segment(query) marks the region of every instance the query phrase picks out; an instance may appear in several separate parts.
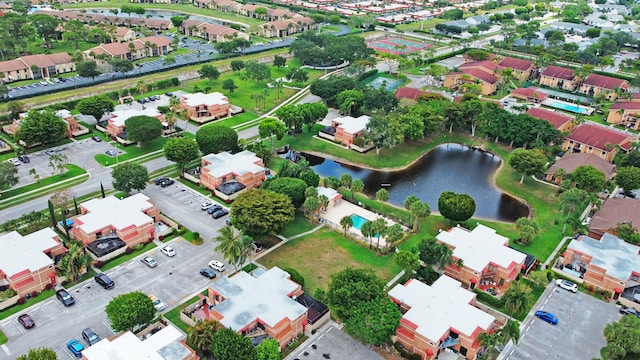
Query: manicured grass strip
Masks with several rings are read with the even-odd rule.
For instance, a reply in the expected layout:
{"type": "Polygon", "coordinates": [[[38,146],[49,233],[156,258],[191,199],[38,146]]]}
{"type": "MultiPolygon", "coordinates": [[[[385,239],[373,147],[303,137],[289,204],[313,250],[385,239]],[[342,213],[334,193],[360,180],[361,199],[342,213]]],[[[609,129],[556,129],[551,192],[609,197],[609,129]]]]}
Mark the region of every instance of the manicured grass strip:
{"type": "Polygon", "coordinates": [[[156,247],[155,243],[151,242],[151,243],[144,244],[144,246],[139,249],[135,249],[129,254],[124,254],[106,262],[104,266],[100,270],[105,271],[111,269],[117,266],[134,258],[143,253],[156,247]]]}
{"type": "MultiPolygon", "coordinates": [[[[182,310],[190,305],[195,303],[201,299],[197,295],[187,301],[164,314],[164,317],[176,326],[186,333],[190,326],[180,320],[180,313],[182,310]]],[[[202,296],[203,295],[207,296],[208,291],[206,290],[202,292],[202,296]]]]}
{"type": "Polygon", "coordinates": [[[47,290],[40,292],[37,296],[32,298],[28,300],[22,304],[17,304],[11,307],[0,312],[0,320],[6,319],[10,316],[23,311],[25,309],[45,300],[54,295],[55,290],[47,290]]]}
{"type": "Polygon", "coordinates": [[[4,344],[8,342],[8,339],[6,335],[1,331],[0,332],[0,345],[4,344]]]}
{"type": "Polygon", "coordinates": [[[311,230],[316,226],[308,221],[302,213],[296,212],[293,222],[280,234],[288,238],[311,230]]]}
{"type": "Polygon", "coordinates": [[[0,210],[23,203],[27,201],[41,197],[45,195],[51,194],[59,190],[71,187],[82,183],[89,179],[89,175],[83,175],[78,177],[77,177],[70,181],[61,184],[57,186],[53,186],[46,189],[42,191],[34,192],[27,195],[23,195],[15,197],[4,203],[0,206],[0,210]]]}
{"type": "Polygon", "coordinates": [[[86,171],[77,165],[71,164],[66,165],[67,171],[62,175],[54,175],[49,177],[43,178],[38,182],[15,188],[6,191],[1,194],[1,199],[3,200],[23,194],[35,190],[40,189],[46,186],[58,183],[62,181],[69,180],[75,177],[86,173],[86,171]]]}
{"type": "Polygon", "coordinates": [[[92,269],[94,268],[90,268],[88,272],[81,276],[77,281],[73,282],[66,282],[63,284],[65,288],[70,288],[87,280],[93,278],[96,274],[95,270],[92,269]]]}

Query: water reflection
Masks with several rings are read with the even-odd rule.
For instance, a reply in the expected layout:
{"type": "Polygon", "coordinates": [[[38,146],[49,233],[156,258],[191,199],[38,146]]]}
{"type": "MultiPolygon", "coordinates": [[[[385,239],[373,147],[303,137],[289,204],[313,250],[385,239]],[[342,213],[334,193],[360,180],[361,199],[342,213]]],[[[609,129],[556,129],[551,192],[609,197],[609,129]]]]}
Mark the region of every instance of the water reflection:
{"type": "Polygon", "coordinates": [[[390,194],[390,203],[401,206],[408,195],[415,195],[430,205],[432,209],[437,209],[438,198],[443,191],[471,194],[476,203],[476,211],[475,216],[504,221],[515,221],[518,217],[528,216],[528,208],[517,200],[503,193],[492,185],[491,178],[500,164],[500,159],[496,156],[458,144],[439,145],[406,170],[396,171],[377,171],[346,165],[330,160],[310,155],[304,154],[315,171],[323,177],[333,176],[340,177],[344,172],[364,181],[366,194],[373,197],[382,184],[390,184],[386,188],[390,194]]]}

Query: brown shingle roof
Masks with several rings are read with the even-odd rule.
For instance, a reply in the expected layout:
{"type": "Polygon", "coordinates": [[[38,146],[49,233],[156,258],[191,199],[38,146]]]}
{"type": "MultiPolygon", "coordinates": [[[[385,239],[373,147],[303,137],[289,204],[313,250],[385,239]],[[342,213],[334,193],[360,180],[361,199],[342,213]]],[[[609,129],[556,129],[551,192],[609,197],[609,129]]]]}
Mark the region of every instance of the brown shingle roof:
{"type": "Polygon", "coordinates": [[[490,84],[494,84],[498,82],[499,78],[485,71],[475,68],[466,68],[461,70],[463,73],[471,76],[490,84]]]}
{"type": "Polygon", "coordinates": [[[611,105],[610,110],[626,109],[627,110],[640,110],[640,102],[638,101],[629,101],[625,102],[621,102],[615,103],[611,105]]]}
{"type": "Polygon", "coordinates": [[[627,222],[631,222],[636,227],[640,226],[640,201],[636,199],[627,199],[607,198],[600,209],[593,217],[590,224],[590,230],[600,234],[616,227],[618,223],[627,222]]]}
{"type": "Polygon", "coordinates": [[[534,87],[529,87],[527,88],[519,88],[512,91],[512,95],[519,95],[528,98],[536,98],[540,100],[543,100],[547,98],[548,94],[546,93],[542,90],[538,88],[534,87]]]}
{"type": "Polygon", "coordinates": [[[507,68],[511,68],[515,70],[525,71],[531,69],[533,65],[533,62],[526,60],[519,59],[510,57],[506,57],[498,64],[501,66],[507,68]]]}
{"type": "Polygon", "coordinates": [[[587,124],[583,124],[579,126],[568,135],[567,139],[599,149],[603,150],[607,150],[607,143],[613,146],[618,145],[628,145],[631,135],[602,126],[587,124]]]}
{"type": "Polygon", "coordinates": [[[576,168],[583,165],[588,166],[592,166],[605,174],[606,180],[611,180],[616,169],[615,165],[610,163],[594,154],[584,153],[568,153],[554,163],[545,173],[545,175],[549,174],[553,174],[559,169],[563,169],[568,174],[572,173],[576,168]]]}
{"type": "Polygon", "coordinates": [[[575,74],[573,70],[556,66],[550,65],[552,66],[549,66],[543,71],[541,75],[566,80],[573,80],[575,76],[575,74]]]}
{"type": "Polygon", "coordinates": [[[416,100],[420,95],[435,94],[430,92],[429,92],[418,89],[416,88],[402,87],[397,90],[398,91],[394,94],[398,99],[407,98],[414,100],[416,100]]]}
{"type": "Polygon", "coordinates": [[[71,57],[66,53],[56,53],[54,54],[43,54],[23,56],[17,59],[1,62],[0,63],[0,71],[7,72],[24,69],[29,69],[33,65],[43,68],[72,62],[71,57]]]}
{"type": "Polygon", "coordinates": [[[624,80],[607,76],[595,74],[590,74],[583,82],[583,84],[594,86],[606,89],[614,90],[616,88],[625,89],[628,87],[628,83],[624,80]]]}
{"type": "Polygon", "coordinates": [[[548,122],[553,125],[556,129],[560,129],[564,124],[573,120],[574,118],[568,115],[557,112],[535,107],[531,107],[526,113],[528,115],[532,117],[547,121],[548,122]]]}
{"type": "Polygon", "coordinates": [[[486,60],[482,60],[484,61],[478,61],[467,63],[460,65],[460,69],[473,68],[483,68],[485,71],[493,73],[497,73],[504,68],[492,61],[486,60]]]}

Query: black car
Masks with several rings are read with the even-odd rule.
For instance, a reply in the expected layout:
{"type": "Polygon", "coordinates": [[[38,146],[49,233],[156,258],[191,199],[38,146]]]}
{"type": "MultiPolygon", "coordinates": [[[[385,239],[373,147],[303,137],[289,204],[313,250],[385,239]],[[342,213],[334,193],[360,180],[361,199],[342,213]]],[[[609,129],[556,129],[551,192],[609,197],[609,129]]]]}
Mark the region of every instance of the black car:
{"type": "Polygon", "coordinates": [[[164,180],[161,184],[160,183],[161,187],[166,187],[171,185],[175,183],[176,182],[172,179],[168,179],[164,180]]]}
{"type": "Polygon", "coordinates": [[[106,274],[102,273],[98,273],[94,278],[96,282],[100,285],[105,289],[109,289],[113,288],[115,284],[106,274]]]}
{"type": "Polygon", "coordinates": [[[160,177],[155,179],[155,185],[160,185],[166,180],[168,179],[164,177],[160,177]]]}
{"type": "Polygon", "coordinates": [[[631,307],[628,307],[624,306],[626,307],[621,307],[619,311],[621,315],[633,315],[639,317],[640,317],[640,315],[637,310],[631,307]]]}
{"type": "Polygon", "coordinates": [[[100,336],[95,333],[91,328],[87,328],[82,331],[82,337],[85,341],[90,346],[95,344],[101,340],[100,336]]]}
{"type": "Polygon", "coordinates": [[[21,162],[25,163],[29,163],[30,161],[29,157],[25,155],[19,155],[18,158],[21,162]]]}
{"type": "Polygon", "coordinates": [[[207,209],[208,214],[212,214],[217,211],[222,209],[221,205],[215,204],[213,205],[207,209]]]}
{"type": "Polygon", "coordinates": [[[200,274],[210,279],[213,279],[217,276],[216,275],[215,271],[209,268],[204,268],[200,270],[200,274]]]}
{"type": "Polygon", "coordinates": [[[63,77],[59,77],[61,78],[58,78],[60,82],[64,82],[63,83],[67,81],[67,79],[63,77]]]}
{"type": "Polygon", "coordinates": [[[61,289],[56,291],[56,296],[59,301],[66,307],[68,307],[74,304],[75,304],[75,300],[65,289],[61,289]]]}
{"type": "Polygon", "coordinates": [[[99,136],[95,135],[94,135],[90,138],[96,142],[102,142],[102,140],[99,136]]]}
{"type": "Polygon", "coordinates": [[[212,216],[214,219],[218,219],[230,213],[225,209],[223,209],[221,208],[213,213],[212,216]]]}

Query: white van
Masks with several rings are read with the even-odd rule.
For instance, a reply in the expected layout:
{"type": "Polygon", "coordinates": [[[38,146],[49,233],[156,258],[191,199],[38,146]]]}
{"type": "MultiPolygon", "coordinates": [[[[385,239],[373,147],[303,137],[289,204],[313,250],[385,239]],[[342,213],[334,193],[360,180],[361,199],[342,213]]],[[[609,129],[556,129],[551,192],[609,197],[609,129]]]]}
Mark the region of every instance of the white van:
{"type": "Polygon", "coordinates": [[[214,270],[215,270],[219,272],[224,272],[225,270],[225,264],[219,261],[213,260],[209,262],[208,266],[214,270]]]}

